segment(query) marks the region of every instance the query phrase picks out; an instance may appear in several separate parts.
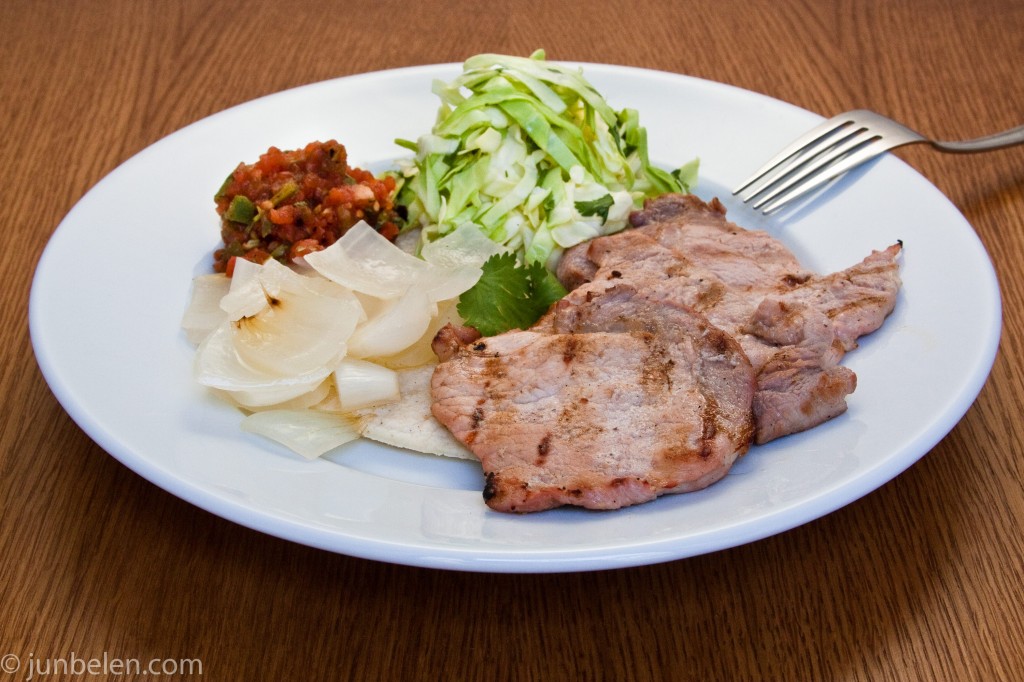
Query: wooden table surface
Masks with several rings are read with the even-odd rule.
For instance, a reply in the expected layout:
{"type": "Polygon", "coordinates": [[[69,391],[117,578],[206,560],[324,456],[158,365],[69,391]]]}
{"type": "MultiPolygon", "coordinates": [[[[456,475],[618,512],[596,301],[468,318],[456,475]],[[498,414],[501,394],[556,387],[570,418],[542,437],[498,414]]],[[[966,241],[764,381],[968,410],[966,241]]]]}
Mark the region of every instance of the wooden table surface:
{"type": "MultiPolygon", "coordinates": [[[[638,568],[556,575],[495,575],[412,568],[332,554],[261,534],[197,509],[144,480],[97,447],[56,403],[35,362],[26,321],[34,265],[58,223],[87,190],[129,157],[178,128],[233,105],[276,91],[339,76],[408,65],[459,61],[480,51],[525,54],[544,46],[551,58],[650,67],[734,84],[826,115],[862,106],[884,112],[939,138],[976,136],[1024,123],[1024,4],[1016,0],[869,0],[850,2],[716,0],[561,3],[394,2],[348,3],[202,0],[6,0],[0,4],[0,139],[3,210],[2,279],[10,306],[1,308],[3,413],[0,432],[0,680],[44,679],[46,662],[61,658],[78,679],[104,679],[103,670],[74,660],[201,661],[160,679],[263,680],[559,679],[1008,680],[1024,676],[1024,459],[1022,344],[1024,332],[1024,148],[957,158],[914,147],[900,152],[962,211],[992,255],[1004,299],[1003,341],[990,378],[964,419],[926,456],[897,479],[835,513],[769,539],[703,556],[638,568]]],[[[145,673],[120,675],[108,661],[106,678],[158,679],[145,673]]],[[[133,257],[132,244],[113,244],[133,257]]]]}

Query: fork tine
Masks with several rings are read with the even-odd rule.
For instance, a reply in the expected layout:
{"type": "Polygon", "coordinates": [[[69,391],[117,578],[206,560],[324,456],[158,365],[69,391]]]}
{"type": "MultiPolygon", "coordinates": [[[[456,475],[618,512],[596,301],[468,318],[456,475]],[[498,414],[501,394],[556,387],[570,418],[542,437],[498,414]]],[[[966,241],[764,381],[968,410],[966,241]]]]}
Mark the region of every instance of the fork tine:
{"type": "Polygon", "coordinates": [[[784,176],[778,178],[776,182],[764,188],[761,192],[762,196],[753,204],[753,208],[759,208],[821,170],[840,160],[844,157],[876,139],[878,135],[865,128],[861,127],[832,145],[820,145],[823,149],[814,153],[809,153],[801,168],[794,167],[784,176]]]}
{"type": "MultiPolygon", "coordinates": [[[[848,122],[842,126],[835,128],[823,137],[798,150],[766,173],[757,181],[740,194],[741,201],[750,202],[792,176],[796,172],[831,149],[847,143],[850,138],[860,134],[864,129],[854,127],[852,123],[848,122]]],[[[767,199],[762,199],[762,204],[767,199]]]]}
{"type": "Polygon", "coordinates": [[[799,184],[780,194],[762,208],[763,214],[770,214],[790,202],[818,188],[838,176],[883,153],[894,146],[890,141],[877,137],[853,152],[842,158],[819,174],[803,184],[799,184]]]}
{"type": "Polygon", "coordinates": [[[732,194],[738,194],[744,191],[778,166],[804,148],[830,136],[837,131],[850,123],[849,113],[842,113],[825,121],[795,140],[768,161],[749,178],[734,190],[732,194]]]}

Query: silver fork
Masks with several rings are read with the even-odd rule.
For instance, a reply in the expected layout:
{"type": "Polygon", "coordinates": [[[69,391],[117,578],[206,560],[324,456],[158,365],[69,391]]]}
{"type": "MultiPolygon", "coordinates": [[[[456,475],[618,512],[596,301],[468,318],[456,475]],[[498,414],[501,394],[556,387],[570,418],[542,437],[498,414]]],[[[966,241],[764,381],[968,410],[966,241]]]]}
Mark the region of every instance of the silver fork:
{"type": "Polygon", "coordinates": [[[834,116],[791,143],[733,191],[745,204],[754,201],[752,207],[766,214],[774,212],[793,200],[817,188],[836,177],[896,147],[914,143],[927,143],[937,150],[952,153],[970,153],[999,149],[1024,143],[1024,125],[996,134],[966,141],[938,141],[927,138],[901,124],[869,110],[855,110],[834,116]]]}

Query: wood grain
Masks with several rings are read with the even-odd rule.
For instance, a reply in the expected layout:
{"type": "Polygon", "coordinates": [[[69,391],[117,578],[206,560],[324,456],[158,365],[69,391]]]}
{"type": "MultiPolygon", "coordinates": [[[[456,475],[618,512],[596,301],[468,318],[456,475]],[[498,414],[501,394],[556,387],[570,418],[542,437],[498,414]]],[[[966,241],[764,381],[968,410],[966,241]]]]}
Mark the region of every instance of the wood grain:
{"type": "MultiPolygon", "coordinates": [[[[911,148],[898,153],[935,183],[967,217],[991,253],[1004,295],[1004,334],[992,376],[964,420],[920,462],[883,488],[820,520],[757,543],[690,559],[634,569],[563,575],[482,575],[409,568],[329,554],[249,531],[184,503],[131,473],[89,440],[58,405],[35,366],[26,323],[32,268],[61,219],[92,185],[133,154],[187,123],[257,96],[337,76],[408,65],[457,61],[480,51],[526,53],[543,46],[552,58],[634,65],[694,75],[762,92],[827,115],[862,105],[892,115],[927,133],[955,139],[1019,125],[1024,117],[1024,4],[1010,0],[717,1],[552,3],[532,0],[501,3],[380,1],[355,7],[338,3],[202,0],[6,0],[0,4],[0,151],[5,209],[0,267],[7,292],[0,314],[4,408],[0,424],[0,655],[201,659],[204,670],[179,679],[250,680],[399,679],[1014,680],[1024,671],[1024,476],[1022,472],[1024,381],[1024,148],[962,158],[911,148]]],[[[133,244],[113,244],[133,258],[133,244]]]]}

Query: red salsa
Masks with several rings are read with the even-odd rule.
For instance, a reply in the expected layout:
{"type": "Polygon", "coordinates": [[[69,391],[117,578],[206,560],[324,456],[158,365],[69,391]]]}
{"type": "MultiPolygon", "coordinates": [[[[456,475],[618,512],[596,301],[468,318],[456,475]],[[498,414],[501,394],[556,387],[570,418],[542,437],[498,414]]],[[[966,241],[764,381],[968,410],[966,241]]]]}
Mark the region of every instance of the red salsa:
{"type": "Polygon", "coordinates": [[[399,219],[394,209],[393,198],[396,182],[391,176],[376,178],[371,172],[348,166],[346,149],[333,139],[327,142],[313,142],[298,150],[284,152],[272,146],[255,164],[241,163],[225,181],[215,197],[224,246],[214,252],[214,271],[231,273],[234,258],[241,257],[257,263],[273,258],[285,262],[333,244],[352,226],[363,219],[391,241],[397,236],[399,219]]]}

